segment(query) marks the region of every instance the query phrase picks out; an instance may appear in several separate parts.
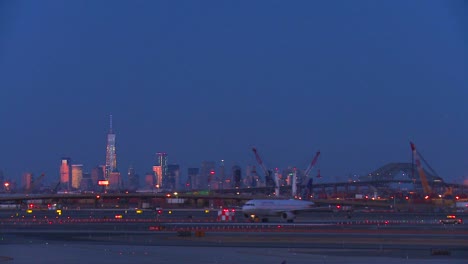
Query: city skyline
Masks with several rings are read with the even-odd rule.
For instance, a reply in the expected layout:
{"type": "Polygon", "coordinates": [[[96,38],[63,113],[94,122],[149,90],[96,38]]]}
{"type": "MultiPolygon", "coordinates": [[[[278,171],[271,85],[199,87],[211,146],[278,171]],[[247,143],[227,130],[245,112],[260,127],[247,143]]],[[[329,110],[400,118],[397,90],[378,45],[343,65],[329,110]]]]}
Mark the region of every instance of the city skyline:
{"type": "MultiPolygon", "coordinates": [[[[167,183],[164,183],[168,175],[167,168],[171,166],[177,166],[177,170],[181,171],[178,185],[172,185],[172,189],[179,189],[186,183],[193,184],[190,180],[190,170],[194,167],[201,169],[200,178],[196,180],[200,188],[206,188],[210,189],[215,177],[220,180],[226,178],[224,169],[226,160],[222,159],[211,161],[205,160],[201,160],[198,166],[186,166],[176,163],[168,162],[168,155],[166,152],[156,151],[155,156],[154,163],[151,171],[147,169],[136,170],[131,163],[127,168],[119,169],[116,164],[116,134],[113,129],[112,124],[112,115],[109,115],[110,119],[105,155],[105,164],[99,165],[93,165],[75,164],[70,157],[61,157],[61,164],[57,173],[61,185],[60,189],[65,190],[79,189],[83,173],[91,175],[93,169],[98,168],[103,171],[103,179],[109,181],[109,175],[118,173],[118,185],[129,184],[131,180],[125,176],[125,170],[132,170],[134,174],[140,175],[139,183],[143,189],[148,189],[142,176],[150,174],[155,176],[155,183],[158,188],[166,187],[167,183]],[[75,179],[75,168],[79,168],[79,179],[75,179]],[[87,170],[82,170],[84,166],[87,170]]],[[[267,182],[262,166],[257,159],[256,163],[240,164],[235,161],[228,164],[234,170],[227,176],[233,181],[235,176],[234,168],[239,167],[242,175],[240,179],[245,183],[246,179],[252,172],[256,173],[257,179],[264,184],[267,182]]],[[[314,173],[317,175],[309,175],[314,181],[321,182],[345,181],[350,180],[357,180],[359,176],[365,176],[374,170],[368,172],[351,174],[338,178],[321,179],[320,170],[314,167],[314,173]]],[[[39,176],[43,176],[44,172],[36,172],[26,171],[21,174],[22,179],[19,183],[16,178],[6,176],[4,179],[21,185],[30,184],[39,176]],[[26,174],[31,178],[29,183],[25,183],[24,178],[26,174]]],[[[264,169],[275,171],[279,171],[284,174],[282,179],[286,180],[287,175],[286,171],[296,168],[302,172],[307,170],[293,165],[285,167],[281,168],[273,166],[269,166],[264,169]]],[[[41,182],[47,186],[53,187],[57,179],[52,176],[41,182]]],[[[421,164],[425,170],[432,169],[428,163],[421,164]]],[[[318,157],[317,152],[314,160],[318,157]]],[[[96,179],[93,184],[97,184],[96,179]]],[[[31,188],[21,188],[27,190],[31,188]]],[[[5,174],[2,170],[2,176],[5,174]]]]}
{"type": "Polygon", "coordinates": [[[185,2],[145,1],[138,3],[117,1],[68,1],[64,2],[4,1],[0,2],[0,87],[0,119],[2,123],[0,166],[5,178],[15,178],[19,183],[23,173],[46,174],[46,179],[56,178],[61,157],[70,157],[73,163],[83,164],[86,171],[104,163],[109,113],[116,119],[112,129],[117,132],[117,166],[123,174],[131,165],[141,174],[152,171],[156,152],[166,152],[170,163],[179,164],[184,175],[187,168],[198,168],[202,161],[237,162],[243,169],[249,164],[257,164],[251,148],[256,146],[268,168],[294,166],[305,169],[318,150],[322,152],[317,166],[324,181],[346,180],[351,175],[368,173],[389,162],[412,162],[409,141],[413,141],[429,163],[446,181],[459,183],[468,178],[468,121],[467,45],[467,4],[462,1],[384,1],[295,2],[267,1],[240,2],[222,1],[185,2]]]}

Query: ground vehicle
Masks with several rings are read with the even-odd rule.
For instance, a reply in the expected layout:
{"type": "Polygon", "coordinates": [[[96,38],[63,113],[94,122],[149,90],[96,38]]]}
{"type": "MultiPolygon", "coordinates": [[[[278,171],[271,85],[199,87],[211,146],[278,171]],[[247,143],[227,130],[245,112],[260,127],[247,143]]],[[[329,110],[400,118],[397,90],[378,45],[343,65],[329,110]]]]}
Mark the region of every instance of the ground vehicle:
{"type": "Polygon", "coordinates": [[[454,215],[446,215],[448,216],[444,219],[441,219],[439,222],[442,224],[462,224],[463,222],[461,218],[458,218],[454,215]]]}

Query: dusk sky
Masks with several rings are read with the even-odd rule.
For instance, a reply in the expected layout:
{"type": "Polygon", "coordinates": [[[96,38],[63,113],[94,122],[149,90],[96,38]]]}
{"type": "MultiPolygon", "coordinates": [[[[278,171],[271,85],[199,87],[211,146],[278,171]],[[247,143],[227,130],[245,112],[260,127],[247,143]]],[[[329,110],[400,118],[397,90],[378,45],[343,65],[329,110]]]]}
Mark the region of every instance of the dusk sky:
{"type": "Polygon", "coordinates": [[[139,174],[150,171],[155,162],[155,152],[168,152],[169,163],[180,163],[185,177],[187,167],[199,167],[203,160],[226,160],[228,166],[238,165],[257,164],[250,147],[256,146],[268,168],[294,166],[305,169],[317,150],[321,151],[318,167],[325,182],[345,179],[352,174],[366,174],[389,162],[411,162],[410,139],[441,177],[450,182],[460,182],[468,177],[468,4],[464,1],[308,1],[0,1],[0,168],[8,179],[18,179],[23,172],[46,173],[46,181],[55,182],[59,177],[60,157],[69,156],[75,164],[83,164],[86,171],[99,164],[104,164],[109,114],[113,115],[116,136],[118,169],[124,173],[132,163],[139,174]]]}

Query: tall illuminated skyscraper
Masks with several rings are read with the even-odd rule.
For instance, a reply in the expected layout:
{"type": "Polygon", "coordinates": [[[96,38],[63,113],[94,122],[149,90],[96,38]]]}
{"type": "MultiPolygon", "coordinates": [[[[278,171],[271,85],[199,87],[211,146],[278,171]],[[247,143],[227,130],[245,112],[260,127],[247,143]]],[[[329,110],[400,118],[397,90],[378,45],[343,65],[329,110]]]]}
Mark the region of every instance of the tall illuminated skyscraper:
{"type": "Polygon", "coordinates": [[[110,173],[115,172],[117,167],[116,158],[116,149],[115,140],[116,136],[113,131],[112,126],[112,115],[110,115],[110,127],[109,131],[107,135],[106,159],[106,164],[105,179],[107,180],[109,179],[110,173]]]}
{"type": "Polygon", "coordinates": [[[158,152],[156,155],[157,162],[156,160],[156,166],[160,166],[161,171],[160,175],[157,176],[157,184],[159,184],[161,189],[163,187],[165,188],[164,184],[166,180],[168,174],[167,161],[167,153],[163,152],[158,152]]]}
{"type": "Polygon", "coordinates": [[[80,187],[83,176],[83,165],[81,164],[73,164],[72,167],[72,172],[71,185],[72,189],[79,189],[80,187]]]}
{"type": "Polygon", "coordinates": [[[67,157],[65,157],[61,159],[60,174],[60,186],[62,190],[70,190],[71,184],[71,175],[72,171],[71,164],[71,159],[67,157]]]}

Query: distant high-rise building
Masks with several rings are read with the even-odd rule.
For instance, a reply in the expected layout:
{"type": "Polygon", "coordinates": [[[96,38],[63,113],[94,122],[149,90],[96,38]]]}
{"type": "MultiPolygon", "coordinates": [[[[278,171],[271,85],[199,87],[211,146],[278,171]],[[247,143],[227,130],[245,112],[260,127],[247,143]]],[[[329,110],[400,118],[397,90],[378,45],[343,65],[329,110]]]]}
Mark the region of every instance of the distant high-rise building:
{"type": "Polygon", "coordinates": [[[114,132],[113,133],[112,122],[112,115],[110,115],[110,124],[109,131],[107,135],[106,157],[106,162],[105,167],[106,165],[105,179],[109,180],[110,173],[113,172],[117,171],[116,149],[116,136],[114,132]]]}
{"type": "Polygon", "coordinates": [[[83,176],[80,185],[80,189],[84,191],[88,191],[93,190],[94,187],[93,187],[91,175],[90,173],[83,173],[83,176]]]}
{"type": "Polygon", "coordinates": [[[94,190],[99,190],[99,191],[103,188],[100,186],[98,186],[98,181],[103,180],[104,180],[104,173],[105,169],[102,168],[106,166],[97,166],[91,169],[91,189],[94,190]]]}
{"type": "Polygon", "coordinates": [[[163,173],[162,166],[153,166],[154,184],[155,186],[156,184],[158,188],[163,188],[163,173]]]}
{"type": "Polygon", "coordinates": [[[122,182],[120,172],[116,171],[112,172],[109,175],[108,182],[109,180],[108,190],[115,190],[113,191],[121,190],[122,188],[122,182]]]}
{"type": "Polygon", "coordinates": [[[228,187],[224,185],[226,185],[226,181],[227,179],[229,183],[229,179],[226,178],[225,169],[225,160],[221,160],[220,164],[219,165],[219,174],[214,176],[219,186],[218,185],[218,189],[222,189],[228,187]]]}
{"type": "Polygon", "coordinates": [[[159,184],[161,188],[162,187],[166,188],[164,186],[164,182],[168,172],[167,169],[168,162],[167,153],[163,152],[158,152],[156,155],[156,166],[160,166],[161,168],[161,173],[159,177],[161,177],[161,179],[158,178],[157,184],[159,184]]]}
{"type": "Polygon", "coordinates": [[[186,187],[191,190],[200,188],[199,176],[200,170],[199,168],[188,168],[188,177],[186,187]]]}
{"type": "Polygon", "coordinates": [[[201,181],[201,185],[200,188],[205,188],[212,189],[213,185],[217,183],[213,181],[215,178],[215,169],[216,165],[215,162],[211,161],[203,161],[201,165],[200,176],[201,181]]]}
{"type": "Polygon", "coordinates": [[[246,176],[244,180],[244,182],[245,186],[250,187],[259,187],[260,183],[260,179],[257,173],[255,165],[248,165],[246,171],[246,176]]]}
{"type": "MultiPolygon", "coordinates": [[[[144,189],[148,189],[153,190],[155,189],[157,184],[156,185],[156,180],[154,172],[152,173],[146,173],[144,180],[144,189]]],[[[158,186],[159,188],[159,185],[158,186]]]]}
{"type": "Polygon", "coordinates": [[[81,164],[73,164],[72,167],[72,176],[71,185],[72,189],[80,189],[81,182],[83,177],[83,165],[81,164]]]}
{"type": "Polygon", "coordinates": [[[139,181],[138,176],[135,172],[135,170],[132,165],[128,170],[128,184],[127,189],[131,191],[134,191],[138,189],[139,185],[139,181]]]}
{"type": "Polygon", "coordinates": [[[235,185],[232,187],[239,188],[241,185],[242,178],[241,171],[241,167],[236,165],[232,167],[232,175],[233,183],[231,184],[235,185]]]}
{"type": "Polygon", "coordinates": [[[27,172],[22,175],[22,182],[21,180],[22,189],[29,192],[30,191],[32,190],[32,185],[33,177],[32,173],[28,172],[27,172]]]}
{"type": "Polygon", "coordinates": [[[167,166],[168,170],[168,171],[164,185],[166,189],[173,190],[177,190],[180,186],[180,166],[176,164],[171,164],[167,166]]]}
{"type": "Polygon", "coordinates": [[[67,157],[65,157],[61,159],[60,174],[60,189],[65,190],[70,190],[71,184],[71,175],[72,171],[71,166],[71,159],[67,157]]]}

